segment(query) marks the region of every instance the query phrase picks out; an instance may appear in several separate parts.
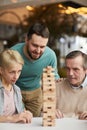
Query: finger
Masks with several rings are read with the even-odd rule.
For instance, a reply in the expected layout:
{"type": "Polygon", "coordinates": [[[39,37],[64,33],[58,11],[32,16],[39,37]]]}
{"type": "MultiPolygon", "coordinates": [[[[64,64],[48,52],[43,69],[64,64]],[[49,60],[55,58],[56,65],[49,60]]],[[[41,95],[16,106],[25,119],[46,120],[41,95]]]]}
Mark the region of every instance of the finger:
{"type": "Polygon", "coordinates": [[[23,117],[22,117],[16,121],[18,122],[16,123],[26,123],[26,119],[23,117]]]}
{"type": "Polygon", "coordinates": [[[33,114],[29,111],[25,111],[26,115],[27,113],[32,119],[33,115],[33,114]]]}
{"type": "Polygon", "coordinates": [[[80,113],[79,119],[87,119],[87,113],[82,113],[81,115],[80,113]]]}
{"type": "Polygon", "coordinates": [[[60,110],[57,110],[56,113],[57,118],[63,118],[64,117],[62,113],[61,114],[60,110]]]}

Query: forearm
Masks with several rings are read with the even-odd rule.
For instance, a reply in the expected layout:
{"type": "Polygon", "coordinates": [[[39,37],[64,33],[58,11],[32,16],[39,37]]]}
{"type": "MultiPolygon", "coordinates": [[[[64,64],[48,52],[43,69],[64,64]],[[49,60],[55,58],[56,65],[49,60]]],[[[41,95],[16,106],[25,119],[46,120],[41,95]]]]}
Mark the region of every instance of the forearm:
{"type": "Polygon", "coordinates": [[[16,115],[8,116],[0,116],[0,122],[4,123],[7,122],[11,123],[15,123],[19,122],[26,123],[26,118],[21,114],[14,114],[16,115]],[[21,117],[21,115],[22,115],[22,116],[21,117]]]}
{"type": "Polygon", "coordinates": [[[4,123],[7,122],[13,122],[13,116],[0,116],[0,122],[4,123]]]}

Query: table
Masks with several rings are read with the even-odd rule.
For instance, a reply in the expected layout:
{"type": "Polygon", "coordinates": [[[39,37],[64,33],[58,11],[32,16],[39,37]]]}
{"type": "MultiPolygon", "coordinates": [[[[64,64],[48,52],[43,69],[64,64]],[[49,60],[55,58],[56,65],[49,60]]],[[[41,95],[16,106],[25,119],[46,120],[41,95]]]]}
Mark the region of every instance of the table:
{"type": "Polygon", "coordinates": [[[13,123],[0,123],[0,130],[8,130],[6,129],[11,130],[87,130],[87,120],[79,120],[75,118],[68,118],[56,119],[56,126],[54,127],[43,127],[42,124],[42,117],[37,117],[39,118],[34,118],[32,119],[32,123],[31,124],[27,124],[13,123]]]}

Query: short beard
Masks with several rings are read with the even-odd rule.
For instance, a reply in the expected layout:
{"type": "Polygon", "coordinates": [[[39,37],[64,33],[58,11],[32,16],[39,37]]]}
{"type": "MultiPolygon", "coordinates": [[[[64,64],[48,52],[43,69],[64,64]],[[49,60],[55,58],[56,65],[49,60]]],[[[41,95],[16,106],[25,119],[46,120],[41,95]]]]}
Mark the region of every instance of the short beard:
{"type": "Polygon", "coordinates": [[[27,53],[30,58],[30,59],[35,60],[30,53],[27,47],[26,51],[27,49],[27,53]]]}
{"type": "Polygon", "coordinates": [[[30,52],[26,46],[26,49],[27,53],[31,60],[35,60],[39,59],[42,55],[42,54],[37,58],[33,58],[30,52]]]}

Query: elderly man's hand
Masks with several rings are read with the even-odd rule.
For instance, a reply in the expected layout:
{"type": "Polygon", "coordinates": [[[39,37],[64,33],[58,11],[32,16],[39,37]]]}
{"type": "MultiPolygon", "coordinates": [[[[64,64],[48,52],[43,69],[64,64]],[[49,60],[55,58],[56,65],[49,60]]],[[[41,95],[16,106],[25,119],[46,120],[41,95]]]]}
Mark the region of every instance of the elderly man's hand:
{"type": "Polygon", "coordinates": [[[62,112],[58,109],[56,109],[56,117],[59,118],[63,118],[64,116],[62,112]]]}
{"type": "Polygon", "coordinates": [[[60,79],[56,80],[56,83],[64,80],[66,78],[58,78],[60,79]]]}
{"type": "Polygon", "coordinates": [[[83,120],[87,120],[87,111],[83,112],[80,114],[79,115],[79,119],[83,120]]]}

